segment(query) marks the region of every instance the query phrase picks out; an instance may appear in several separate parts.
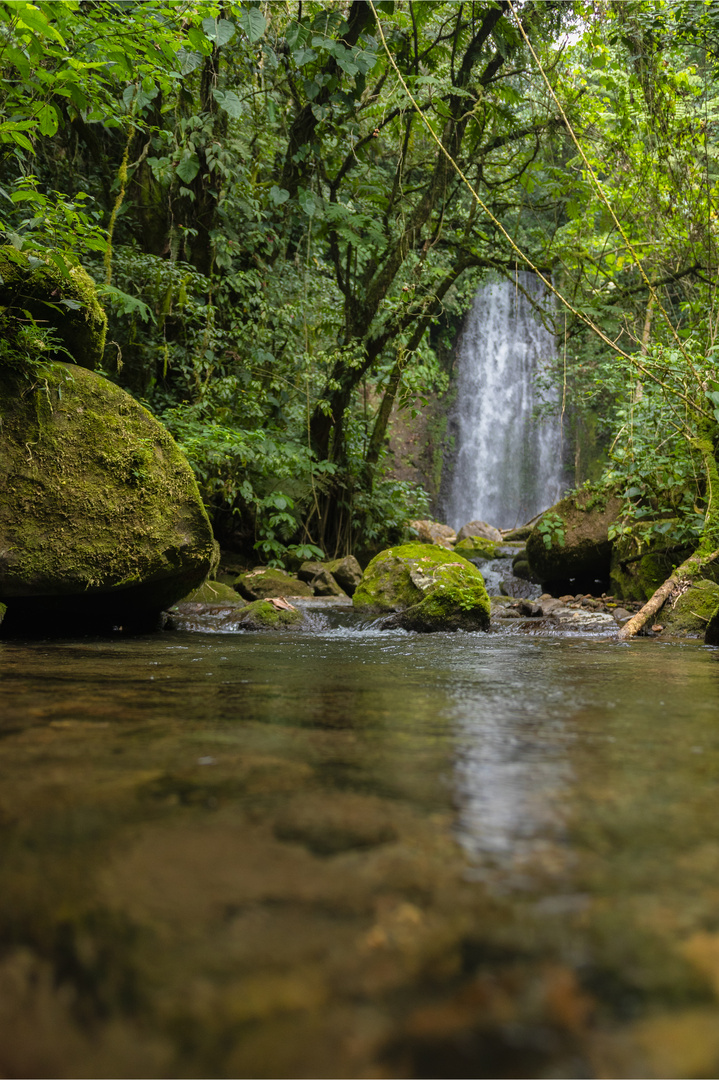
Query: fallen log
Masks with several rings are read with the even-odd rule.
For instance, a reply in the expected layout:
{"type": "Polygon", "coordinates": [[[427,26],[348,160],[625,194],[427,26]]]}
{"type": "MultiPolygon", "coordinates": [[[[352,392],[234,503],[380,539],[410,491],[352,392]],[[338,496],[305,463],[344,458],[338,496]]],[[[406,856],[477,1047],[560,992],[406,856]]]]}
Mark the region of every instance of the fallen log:
{"type": "Polygon", "coordinates": [[[643,607],[619,631],[619,641],[625,641],[637,634],[643,627],[661,608],[679,582],[687,579],[691,581],[700,573],[703,568],[719,556],[719,550],[706,554],[696,552],[675,569],[672,574],[655,592],[643,607]]]}

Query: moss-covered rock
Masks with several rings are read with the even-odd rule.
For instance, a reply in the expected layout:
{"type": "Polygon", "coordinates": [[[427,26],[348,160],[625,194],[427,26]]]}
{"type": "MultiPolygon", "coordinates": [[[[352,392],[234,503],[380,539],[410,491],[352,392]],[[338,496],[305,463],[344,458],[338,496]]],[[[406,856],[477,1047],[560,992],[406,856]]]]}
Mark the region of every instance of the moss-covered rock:
{"type": "Polygon", "coordinates": [[[427,519],[418,519],[409,521],[410,528],[416,531],[418,542],[451,548],[456,540],[455,530],[446,524],[427,519]]]}
{"type": "Polygon", "coordinates": [[[183,602],[189,603],[212,604],[226,604],[240,607],[244,607],[247,603],[233,587],[222,582],[208,579],[198,588],[194,590],[187,596],[183,598],[183,602]]]}
{"type": "Polygon", "coordinates": [[[369,564],[353,597],[353,605],[360,611],[371,613],[402,613],[402,617],[387,619],[383,625],[426,631],[450,629],[484,629],[488,627],[490,606],[482,575],[471,562],[438,546],[415,543],[396,547],[381,553],[369,564]]]}
{"type": "Polygon", "coordinates": [[[497,543],[501,543],[503,538],[501,532],[493,526],[481,520],[474,520],[462,526],[457,533],[457,541],[462,541],[474,537],[483,538],[497,543]]]}
{"type": "Polygon", "coordinates": [[[0,386],[0,600],[8,605],[8,622],[23,611],[28,618],[58,615],[103,622],[117,622],[162,610],[201,584],[211,567],[215,551],[211,528],[189,465],[167,430],[128,394],[104,378],[79,367],[59,363],[48,365],[43,379],[20,395],[0,386]]]}
{"type": "Polygon", "coordinates": [[[325,564],[327,569],[332,575],[342,590],[350,596],[353,595],[362,577],[362,570],[358,561],[352,554],[340,559],[332,560],[325,564]]]}
{"type": "Polygon", "coordinates": [[[568,496],[550,508],[533,528],[527,540],[527,556],[533,575],[541,582],[546,583],[550,591],[576,592],[589,590],[596,581],[608,582],[612,547],[608,532],[610,525],[617,520],[621,511],[621,501],[610,492],[581,491],[578,495],[568,496]]]}
{"type": "Polygon", "coordinates": [[[498,543],[480,536],[469,536],[456,544],[453,550],[470,559],[474,558],[491,559],[495,559],[498,543]]]}
{"type": "Polygon", "coordinates": [[[687,589],[675,597],[670,597],[657,616],[657,622],[663,626],[665,632],[671,635],[697,637],[704,636],[719,605],[719,585],[707,579],[698,579],[687,589]]]}
{"type": "Polygon", "coordinates": [[[691,549],[667,548],[665,540],[659,539],[649,543],[632,536],[625,536],[613,542],[610,570],[611,592],[620,599],[645,601],[650,598],[656,590],[670,575],[674,567],[680,565],[691,553],[691,549]]]}
{"type": "Polygon", "coordinates": [[[314,595],[312,587],[294,576],[281,569],[264,567],[260,566],[239,575],[234,582],[234,587],[246,600],[253,601],[272,597],[287,596],[299,596],[310,597],[314,595]]]}
{"type": "Polygon", "coordinates": [[[252,630],[294,630],[302,628],[305,620],[302,613],[290,605],[286,608],[275,604],[270,599],[260,599],[249,604],[239,613],[238,623],[239,629],[252,630]]]}
{"type": "Polygon", "coordinates": [[[95,284],[85,270],[78,266],[70,269],[68,279],[55,264],[40,261],[10,247],[2,247],[0,251],[0,308],[5,309],[0,316],[0,328],[4,333],[12,335],[12,319],[25,310],[43,327],[51,326],[65,351],[48,352],[48,358],[67,361],[71,358],[80,366],[93,370],[101,363],[104,351],[107,322],[105,313],[99,302],[95,284]]]}

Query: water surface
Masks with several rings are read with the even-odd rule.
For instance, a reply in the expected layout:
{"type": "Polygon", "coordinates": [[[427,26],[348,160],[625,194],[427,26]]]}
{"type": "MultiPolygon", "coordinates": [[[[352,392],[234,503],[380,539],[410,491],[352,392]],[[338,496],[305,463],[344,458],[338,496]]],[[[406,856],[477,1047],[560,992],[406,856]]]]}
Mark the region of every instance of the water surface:
{"type": "Polygon", "coordinates": [[[413,635],[347,631],[293,635],[168,634],[132,639],[0,643],[0,881],[0,1076],[506,1077],[716,1076],[719,1069],[719,652],[691,643],[632,642],[501,634],[413,635]]]}

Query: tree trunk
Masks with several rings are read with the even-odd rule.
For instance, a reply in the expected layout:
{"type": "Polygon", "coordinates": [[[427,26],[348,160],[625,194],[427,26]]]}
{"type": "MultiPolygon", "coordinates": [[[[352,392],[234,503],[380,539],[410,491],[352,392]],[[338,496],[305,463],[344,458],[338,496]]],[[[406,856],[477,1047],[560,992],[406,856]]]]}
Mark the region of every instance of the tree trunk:
{"type": "Polygon", "coordinates": [[[719,555],[719,549],[709,554],[696,552],[677,568],[673,573],[655,592],[639,612],[630,619],[619,631],[619,641],[625,641],[637,634],[643,627],[660,609],[668,598],[676,584],[680,581],[687,578],[691,580],[697,576],[702,569],[719,555]]]}

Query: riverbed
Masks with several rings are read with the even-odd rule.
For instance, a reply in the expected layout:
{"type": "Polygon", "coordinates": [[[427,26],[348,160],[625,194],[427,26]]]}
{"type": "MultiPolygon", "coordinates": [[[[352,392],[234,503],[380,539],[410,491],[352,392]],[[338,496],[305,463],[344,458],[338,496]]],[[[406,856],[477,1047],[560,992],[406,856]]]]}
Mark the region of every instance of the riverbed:
{"type": "Polygon", "coordinates": [[[0,1075],[11,1077],[712,1077],[719,1068],[719,652],[692,641],[618,643],[611,637],[514,633],[417,635],[345,628],[295,634],[164,633],[146,637],[0,643],[0,1032],[0,1075]]]}

